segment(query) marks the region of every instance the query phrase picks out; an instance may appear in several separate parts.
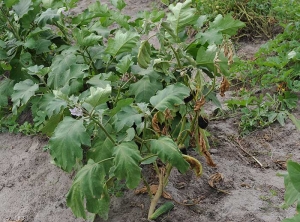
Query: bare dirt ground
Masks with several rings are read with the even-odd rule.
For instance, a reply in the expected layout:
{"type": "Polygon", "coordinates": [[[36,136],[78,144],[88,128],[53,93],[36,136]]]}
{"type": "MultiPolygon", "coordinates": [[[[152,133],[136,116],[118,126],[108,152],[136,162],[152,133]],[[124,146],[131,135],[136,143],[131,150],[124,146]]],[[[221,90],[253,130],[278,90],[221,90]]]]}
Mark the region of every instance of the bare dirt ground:
{"type": "MultiPolygon", "coordinates": [[[[216,164],[217,168],[212,168],[206,165],[204,158],[198,155],[192,148],[188,150],[189,154],[193,155],[203,163],[203,175],[197,179],[192,171],[182,176],[177,170],[173,170],[166,191],[178,202],[184,202],[197,201],[195,206],[186,206],[176,203],[174,209],[168,214],[156,221],[189,222],[201,221],[209,222],[279,222],[283,219],[291,216],[295,213],[294,209],[284,210],[279,207],[283,204],[284,189],[283,178],[276,175],[285,172],[285,160],[290,159],[300,162],[300,141],[299,132],[289,120],[285,127],[275,124],[268,128],[256,131],[238,140],[238,124],[237,119],[231,118],[211,122],[207,130],[211,133],[210,141],[212,157],[216,164]],[[210,177],[219,172],[223,179],[216,184],[215,189],[209,186],[210,177]],[[243,149],[247,151],[251,156],[245,153],[243,149]],[[259,163],[254,158],[258,159],[259,163]]],[[[50,155],[42,149],[47,142],[39,137],[31,137],[19,135],[0,134],[0,222],[14,221],[23,222],[80,222],[85,220],[75,218],[70,210],[66,206],[65,196],[72,182],[72,175],[65,173],[51,163],[50,155]]],[[[108,222],[133,222],[146,221],[147,213],[150,202],[147,195],[135,195],[133,190],[122,190],[123,197],[112,197],[111,209],[108,222]]],[[[133,15],[141,9],[149,9],[154,2],[149,0],[139,1],[128,0],[126,13],[133,15]]],[[[241,47],[239,54],[246,52],[247,56],[253,55],[259,44],[247,44],[241,47]]],[[[92,1],[80,1],[77,11],[82,11],[92,1]]],[[[295,111],[296,118],[300,118],[300,109],[295,111]]],[[[148,171],[149,177],[153,176],[148,168],[143,170],[148,171]]],[[[96,222],[103,222],[98,217],[96,222]]],[[[162,198],[160,204],[166,201],[162,198]]]]}

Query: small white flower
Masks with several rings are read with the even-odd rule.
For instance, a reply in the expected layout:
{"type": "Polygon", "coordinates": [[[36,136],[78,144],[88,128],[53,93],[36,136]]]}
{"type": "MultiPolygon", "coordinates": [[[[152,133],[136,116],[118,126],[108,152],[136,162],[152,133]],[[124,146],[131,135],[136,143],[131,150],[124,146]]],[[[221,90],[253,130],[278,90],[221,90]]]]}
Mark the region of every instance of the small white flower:
{"type": "Polygon", "coordinates": [[[77,107],[72,108],[74,109],[69,109],[72,115],[76,116],[80,117],[78,116],[83,116],[83,112],[82,109],[81,109],[77,107]]]}

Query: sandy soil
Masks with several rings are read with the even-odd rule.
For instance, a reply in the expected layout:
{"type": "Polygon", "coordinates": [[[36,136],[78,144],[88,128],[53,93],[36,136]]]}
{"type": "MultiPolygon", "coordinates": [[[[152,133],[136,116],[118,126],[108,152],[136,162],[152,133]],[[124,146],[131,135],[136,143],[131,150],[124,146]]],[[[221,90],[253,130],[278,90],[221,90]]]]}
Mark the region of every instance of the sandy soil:
{"type": "MultiPolygon", "coordinates": [[[[178,202],[198,201],[195,206],[185,206],[175,203],[175,208],[168,214],[156,221],[189,222],[199,221],[208,222],[277,222],[294,214],[294,209],[284,210],[280,208],[283,201],[284,191],[283,178],[276,175],[285,171],[284,163],[289,158],[300,162],[300,141],[299,134],[293,124],[288,122],[284,128],[276,124],[268,128],[254,132],[250,135],[239,140],[239,145],[235,140],[238,136],[238,126],[235,118],[211,122],[208,129],[211,134],[211,154],[218,167],[214,168],[207,166],[203,157],[197,155],[193,149],[189,149],[188,153],[194,155],[203,163],[204,173],[202,177],[197,180],[193,172],[189,172],[185,175],[181,175],[177,170],[173,170],[166,191],[178,202]],[[210,176],[216,173],[221,173],[224,179],[216,184],[216,188],[211,188],[208,183],[210,176]],[[253,156],[263,165],[261,166],[254,160],[253,156]],[[246,150],[252,157],[245,153],[242,149],[246,150]]],[[[41,138],[7,134],[0,134],[0,221],[37,222],[79,222],[84,220],[75,218],[70,210],[66,206],[65,196],[71,184],[73,175],[65,173],[50,163],[50,155],[42,149],[47,142],[41,138]]],[[[147,212],[150,202],[147,195],[135,195],[133,190],[122,190],[122,197],[112,197],[111,209],[108,221],[117,222],[146,221],[147,212]]],[[[129,0],[126,12],[131,15],[135,15],[140,9],[149,9],[153,1],[148,0],[140,1],[129,0]]],[[[247,52],[247,56],[253,55],[259,45],[247,43],[246,48],[240,48],[241,52],[247,52]]],[[[77,10],[82,11],[92,1],[80,1],[77,10]]],[[[153,176],[151,170],[145,168],[149,178],[153,176]]],[[[299,109],[294,112],[299,119],[299,109]]],[[[97,217],[96,222],[103,221],[97,217]]],[[[166,202],[163,198],[160,203],[166,202]]]]}

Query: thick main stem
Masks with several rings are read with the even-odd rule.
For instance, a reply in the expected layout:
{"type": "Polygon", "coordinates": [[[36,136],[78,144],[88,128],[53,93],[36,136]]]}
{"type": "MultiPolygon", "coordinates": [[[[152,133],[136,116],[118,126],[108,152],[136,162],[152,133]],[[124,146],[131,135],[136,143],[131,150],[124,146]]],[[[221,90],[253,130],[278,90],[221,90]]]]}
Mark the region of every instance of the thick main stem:
{"type": "Polygon", "coordinates": [[[154,212],[159,199],[161,196],[163,192],[163,172],[161,171],[158,176],[159,176],[159,185],[156,193],[152,199],[151,202],[148,214],[148,218],[149,220],[151,216],[154,212]]]}

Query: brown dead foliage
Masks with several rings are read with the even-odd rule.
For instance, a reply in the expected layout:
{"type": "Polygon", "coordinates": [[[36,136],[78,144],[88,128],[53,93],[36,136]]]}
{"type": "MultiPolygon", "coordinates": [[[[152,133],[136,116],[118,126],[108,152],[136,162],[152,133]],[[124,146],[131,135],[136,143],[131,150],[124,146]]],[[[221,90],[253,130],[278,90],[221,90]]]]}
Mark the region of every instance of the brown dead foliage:
{"type": "MultiPolygon", "coordinates": [[[[137,195],[139,194],[143,194],[148,193],[147,187],[145,186],[139,189],[136,189],[134,193],[137,195]]],[[[155,195],[158,189],[158,185],[152,184],[154,185],[150,185],[150,192],[153,194],[151,195],[155,195]]],[[[172,200],[172,196],[168,193],[165,191],[163,191],[162,196],[166,199],[172,200]]]]}
{"type": "Polygon", "coordinates": [[[202,173],[202,166],[200,162],[195,158],[187,155],[183,155],[184,159],[190,164],[191,169],[193,169],[194,170],[197,177],[200,177],[202,173]]]}
{"type": "Polygon", "coordinates": [[[203,95],[201,98],[202,99],[197,100],[194,107],[194,111],[199,111],[204,104],[205,104],[205,99],[203,95]]]}
{"type": "Polygon", "coordinates": [[[223,77],[220,88],[220,94],[223,98],[225,96],[225,92],[228,91],[228,90],[230,86],[229,82],[224,75],[223,77]]]}
{"type": "Polygon", "coordinates": [[[200,152],[205,156],[206,160],[206,161],[209,166],[216,167],[216,165],[213,161],[209,152],[207,149],[206,142],[203,135],[202,134],[200,130],[199,132],[199,142],[198,140],[199,144],[200,152]]]}
{"type": "Polygon", "coordinates": [[[155,113],[152,119],[152,127],[155,132],[160,133],[161,133],[161,130],[159,126],[159,122],[157,114],[159,113],[155,113]]]}
{"type": "Polygon", "coordinates": [[[220,173],[218,172],[214,174],[209,177],[208,184],[213,188],[215,188],[217,183],[218,183],[223,180],[224,180],[224,176],[220,173]]]}

